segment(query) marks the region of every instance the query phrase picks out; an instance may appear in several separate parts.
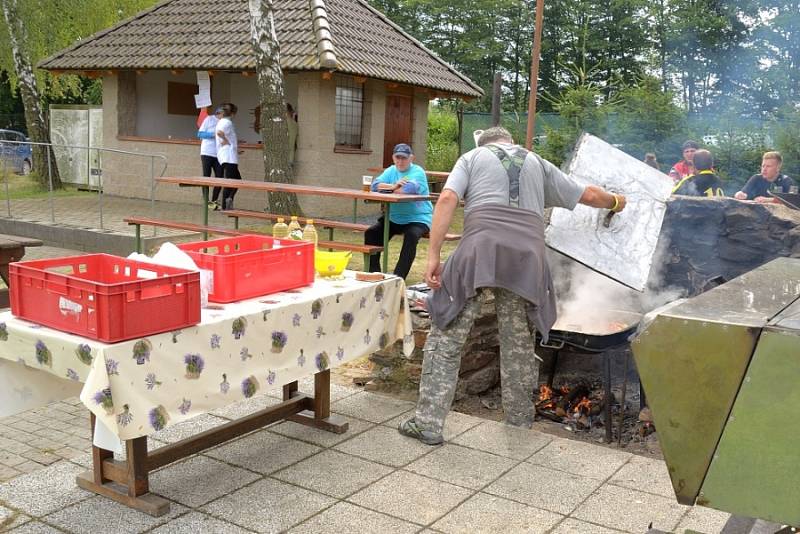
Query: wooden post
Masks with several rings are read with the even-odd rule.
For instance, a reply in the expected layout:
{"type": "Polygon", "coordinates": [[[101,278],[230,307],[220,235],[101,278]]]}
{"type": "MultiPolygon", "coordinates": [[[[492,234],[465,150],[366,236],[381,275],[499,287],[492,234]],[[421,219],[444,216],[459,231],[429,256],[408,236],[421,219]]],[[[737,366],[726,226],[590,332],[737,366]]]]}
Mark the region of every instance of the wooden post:
{"type": "Polygon", "coordinates": [[[544,0],[537,0],[536,5],[536,10],[535,27],[531,63],[531,74],[530,83],[531,87],[529,99],[528,116],[526,139],[526,148],[531,151],[532,148],[533,138],[535,130],[535,123],[536,105],[538,86],[539,61],[541,49],[541,41],[543,18],[544,0]]]}
{"type": "Polygon", "coordinates": [[[492,97],[491,120],[492,127],[500,125],[501,103],[501,83],[502,77],[500,72],[496,72],[494,76],[492,97]]]}

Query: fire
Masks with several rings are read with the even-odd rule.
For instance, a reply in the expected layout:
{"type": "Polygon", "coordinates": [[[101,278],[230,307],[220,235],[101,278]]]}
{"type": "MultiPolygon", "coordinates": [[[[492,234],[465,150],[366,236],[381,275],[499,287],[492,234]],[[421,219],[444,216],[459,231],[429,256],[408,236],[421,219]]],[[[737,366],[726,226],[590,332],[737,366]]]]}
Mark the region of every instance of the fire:
{"type": "Polygon", "coordinates": [[[592,404],[588,397],[584,396],[575,406],[573,410],[575,414],[576,413],[589,414],[592,404]]]}

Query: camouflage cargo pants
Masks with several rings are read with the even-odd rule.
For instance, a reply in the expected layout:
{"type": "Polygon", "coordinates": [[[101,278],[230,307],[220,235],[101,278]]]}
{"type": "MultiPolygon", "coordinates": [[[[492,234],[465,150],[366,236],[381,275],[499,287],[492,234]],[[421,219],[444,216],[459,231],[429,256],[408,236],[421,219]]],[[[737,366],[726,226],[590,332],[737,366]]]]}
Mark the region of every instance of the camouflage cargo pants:
{"type": "MultiPolygon", "coordinates": [[[[534,330],[528,323],[525,300],[512,292],[501,288],[483,288],[480,292],[493,291],[499,332],[501,368],[502,401],[507,424],[529,428],[534,420],[534,392],[538,384],[539,362],[534,353],[534,330]]],[[[415,417],[416,422],[422,429],[438,433],[442,432],[445,419],[453,400],[458,380],[463,346],[480,311],[481,301],[480,294],[468,300],[461,312],[446,329],[442,330],[433,325],[425,345],[419,396],[415,417]]]]}

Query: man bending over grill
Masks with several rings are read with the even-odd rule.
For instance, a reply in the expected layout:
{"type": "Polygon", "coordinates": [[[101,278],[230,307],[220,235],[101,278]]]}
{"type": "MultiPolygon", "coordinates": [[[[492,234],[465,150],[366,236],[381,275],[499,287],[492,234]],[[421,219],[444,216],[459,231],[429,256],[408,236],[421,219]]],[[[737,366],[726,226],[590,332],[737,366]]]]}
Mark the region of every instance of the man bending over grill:
{"type": "Polygon", "coordinates": [[[544,208],[555,206],[572,209],[579,203],[620,212],[626,205],[625,196],[609,194],[599,187],[579,185],[549,162],[513,143],[512,135],[502,127],[493,127],[483,132],[477,140],[478,147],[462,156],[450,174],[434,210],[425,280],[434,290],[427,302],[433,325],[425,346],[419,399],[415,416],[399,424],[399,432],[430,445],[441,445],[443,426],[454,396],[461,360],[461,350],[480,308],[480,292],[494,293],[500,344],[502,397],[507,424],[529,428],[534,420],[534,394],[538,385],[538,358],[534,353],[534,328],[538,328],[545,338],[555,321],[556,311],[554,293],[545,256],[544,227],[544,208]],[[445,264],[441,264],[442,243],[460,199],[464,201],[464,233],[458,246],[445,264]]]}

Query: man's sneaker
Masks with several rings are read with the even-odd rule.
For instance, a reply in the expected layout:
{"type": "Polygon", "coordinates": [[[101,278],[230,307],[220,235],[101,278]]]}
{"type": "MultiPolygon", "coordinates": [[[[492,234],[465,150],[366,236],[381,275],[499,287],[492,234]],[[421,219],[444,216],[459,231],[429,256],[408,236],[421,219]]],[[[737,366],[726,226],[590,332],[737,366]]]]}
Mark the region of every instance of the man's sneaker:
{"type": "Polygon", "coordinates": [[[433,432],[421,429],[417,424],[414,418],[412,418],[400,423],[397,430],[403,435],[416,439],[427,445],[439,445],[443,443],[443,438],[441,434],[437,434],[433,432]]]}

